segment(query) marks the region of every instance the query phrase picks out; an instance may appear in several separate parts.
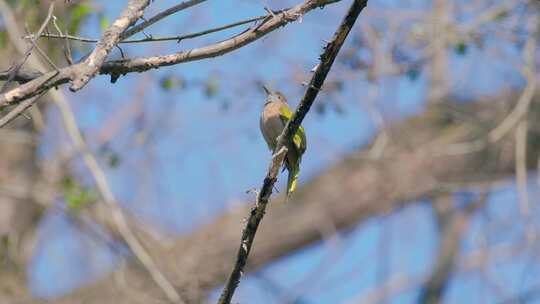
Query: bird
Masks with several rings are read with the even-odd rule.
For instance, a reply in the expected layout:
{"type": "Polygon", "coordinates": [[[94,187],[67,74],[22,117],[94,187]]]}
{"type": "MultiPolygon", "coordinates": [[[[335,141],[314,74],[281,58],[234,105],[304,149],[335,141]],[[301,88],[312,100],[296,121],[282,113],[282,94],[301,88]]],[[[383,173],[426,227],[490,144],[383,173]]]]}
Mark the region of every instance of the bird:
{"type": "MultiPolygon", "coordinates": [[[[263,84],[263,88],[267,96],[260,118],[260,126],[261,132],[270,150],[274,153],[279,138],[286,124],[292,118],[292,113],[289,107],[286,97],[279,91],[273,91],[263,84]]],[[[307,148],[305,129],[300,125],[292,139],[286,144],[288,149],[284,163],[284,169],[288,169],[287,192],[287,198],[295,191],[300,168],[301,159],[307,148]]]]}

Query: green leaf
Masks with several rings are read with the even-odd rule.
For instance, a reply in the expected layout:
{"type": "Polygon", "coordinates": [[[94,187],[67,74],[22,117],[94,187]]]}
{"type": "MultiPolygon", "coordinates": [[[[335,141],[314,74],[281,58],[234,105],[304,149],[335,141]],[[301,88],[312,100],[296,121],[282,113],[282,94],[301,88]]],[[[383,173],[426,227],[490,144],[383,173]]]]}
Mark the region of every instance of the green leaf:
{"type": "Polygon", "coordinates": [[[72,211],[77,210],[81,208],[91,202],[97,200],[97,193],[92,189],[80,185],[72,176],[68,176],[63,178],[61,182],[61,187],[63,192],[64,200],[68,210],[72,211]]]}

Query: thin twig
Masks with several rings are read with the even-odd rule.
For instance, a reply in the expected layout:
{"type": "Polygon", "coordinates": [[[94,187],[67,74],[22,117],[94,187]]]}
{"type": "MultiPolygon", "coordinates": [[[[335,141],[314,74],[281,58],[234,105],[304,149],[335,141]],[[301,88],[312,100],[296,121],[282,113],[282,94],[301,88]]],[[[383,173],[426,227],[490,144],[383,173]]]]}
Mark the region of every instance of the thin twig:
{"type": "Polygon", "coordinates": [[[527,120],[522,120],[517,126],[515,133],[516,138],[515,149],[515,157],[516,179],[516,186],[518,191],[519,205],[519,210],[521,215],[525,217],[529,215],[529,209],[530,209],[528,196],[527,177],[527,137],[528,125],[527,120]]]}
{"type": "Polygon", "coordinates": [[[0,128],[4,127],[6,125],[14,119],[18,117],[19,115],[23,115],[23,112],[34,104],[41,96],[45,94],[45,92],[42,92],[41,94],[25,100],[19,104],[0,119],[0,128]]]}
{"type": "Polygon", "coordinates": [[[34,39],[30,39],[30,42],[36,50],[45,60],[55,71],[58,71],[59,69],[49,56],[39,47],[34,39]]]}
{"type": "MultiPolygon", "coordinates": [[[[100,74],[106,74],[111,75],[111,81],[115,81],[121,75],[134,72],[141,72],[166,66],[174,65],[186,62],[200,60],[220,56],[236,50],[261,38],[273,31],[293,21],[292,17],[286,18],[285,15],[299,18],[301,15],[318,8],[342,1],[340,0],[305,0],[305,1],[292,7],[282,14],[279,14],[279,18],[264,19],[259,26],[255,27],[224,40],[204,46],[167,55],[134,58],[128,59],[107,61],[101,67],[100,74]]],[[[14,104],[31,97],[51,88],[67,83],[79,75],[86,64],[86,59],[85,61],[60,69],[60,73],[53,79],[45,85],[38,78],[47,78],[51,76],[51,72],[46,73],[0,95],[0,105],[10,104],[14,104]]],[[[0,80],[5,79],[0,72],[0,80]]]]}
{"type": "MultiPolygon", "coordinates": [[[[246,24],[261,20],[268,16],[259,16],[244,20],[236,21],[236,22],[205,30],[197,32],[182,35],[158,37],[150,36],[144,38],[138,39],[123,40],[118,43],[120,44],[141,43],[148,42],[171,41],[179,41],[194,38],[213,33],[246,24]]],[[[40,36],[41,37],[56,39],[65,39],[77,41],[82,42],[94,43],[98,41],[97,39],[75,36],[71,35],[53,34],[49,34],[45,33],[40,36]]],[[[32,38],[32,36],[25,36],[25,38],[32,38]]]]}
{"type": "MultiPolygon", "coordinates": [[[[71,50],[69,39],[65,38],[64,54],[66,60],[69,65],[73,64],[73,60],[71,50]]],[[[60,36],[63,36],[63,34],[61,30],[56,21],[57,17],[53,16],[53,24],[56,30],[60,36]]],[[[67,34],[67,29],[66,32],[67,34]]]]}
{"type": "Polygon", "coordinates": [[[538,33],[538,18],[531,17],[528,23],[529,36],[523,50],[524,65],[522,69],[522,73],[527,82],[523,92],[516,105],[505,119],[494,129],[489,133],[489,140],[495,142],[499,140],[507,134],[512,128],[516,126],[523,116],[527,113],[535,92],[536,90],[536,80],[534,58],[536,47],[536,36],[538,33]]]}
{"type": "Polygon", "coordinates": [[[206,1],[207,0],[189,0],[178,4],[157,14],[150,18],[146,19],[141,23],[131,28],[124,32],[121,36],[121,40],[130,37],[146,28],[151,25],[166,17],[175,13],[206,1]]]}
{"type": "Polygon", "coordinates": [[[265,178],[255,204],[251,211],[250,216],[242,233],[242,237],[236,258],[236,261],[218,301],[219,304],[229,304],[238,285],[245,266],[259,225],[264,215],[274,185],[276,181],[277,172],[285,156],[283,152],[287,143],[297,131],[302,121],[310,109],[315,99],[319,92],[317,88],[321,88],[342,45],[360,13],[367,4],[367,0],[355,0],[349,9],[333,37],[332,41],[328,43],[320,57],[320,63],[313,75],[310,84],[291,119],[287,123],[278,140],[275,151],[279,151],[272,158],[271,165],[265,178]]]}
{"type": "MultiPolygon", "coordinates": [[[[12,69],[10,71],[9,77],[0,90],[2,93],[8,85],[14,78],[15,76],[30,56],[33,49],[36,46],[35,41],[42,33],[51,19],[54,9],[55,5],[53,0],[49,6],[47,15],[37,32],[34,38],[30,39],[31,44],[24,53],[23,59],[12,69]]],[[[4,1],[1,1],[0,4],[2,11],[7,11],[9,8],[8,4],[4,1]]],[[[15,27],[16,29],[16,25],[14,19],[12,14],[10,20],[4,22],[11,24],[6,27],[15,27]]]]}

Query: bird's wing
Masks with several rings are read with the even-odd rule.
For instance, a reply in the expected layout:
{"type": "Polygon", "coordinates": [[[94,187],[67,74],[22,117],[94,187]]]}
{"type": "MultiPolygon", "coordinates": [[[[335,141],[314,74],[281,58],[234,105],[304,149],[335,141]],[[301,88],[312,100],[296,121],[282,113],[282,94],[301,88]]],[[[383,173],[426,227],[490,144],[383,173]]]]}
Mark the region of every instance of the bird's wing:
{"type": "MultiPolygon", "coordinates": [[[[304,127],[300,126],[299,127],[297,131],[294,135],[293,138],[293,142],[298,150],[299,150],[301,155],[305,152],[307,144],[304,127]]],[[[292,112],[290,110],[287,105],[284,105],[280,107],[280,117],[285,126],[289,120],[290,120],[292,116],[292,112]]]]}

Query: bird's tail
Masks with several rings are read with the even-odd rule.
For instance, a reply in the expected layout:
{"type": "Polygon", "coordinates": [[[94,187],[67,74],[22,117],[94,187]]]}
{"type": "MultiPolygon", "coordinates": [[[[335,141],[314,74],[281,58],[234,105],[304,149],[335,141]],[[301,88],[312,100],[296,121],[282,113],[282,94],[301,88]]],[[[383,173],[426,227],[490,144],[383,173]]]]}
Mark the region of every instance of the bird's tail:
{"type": "Polygon", "coordinates": [[[289,196],[296,190],[298,174],[299,174],[299,167],[298,163],[288,167],[289,175],[288,173],[287,192],[287,196],[289,196]]]}

